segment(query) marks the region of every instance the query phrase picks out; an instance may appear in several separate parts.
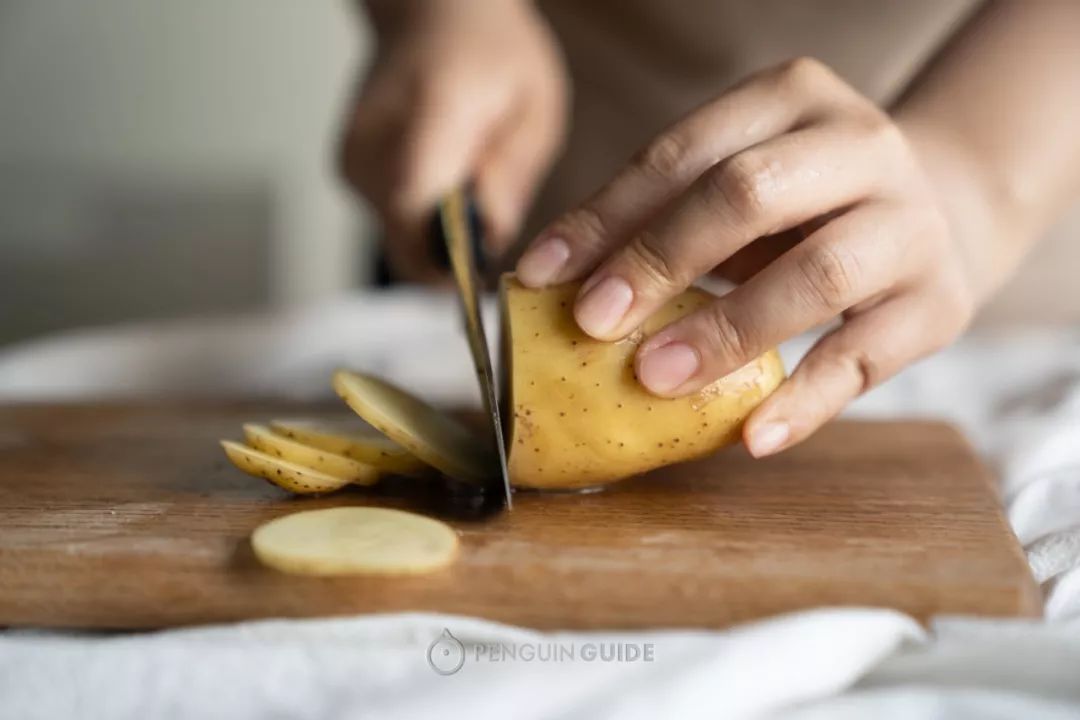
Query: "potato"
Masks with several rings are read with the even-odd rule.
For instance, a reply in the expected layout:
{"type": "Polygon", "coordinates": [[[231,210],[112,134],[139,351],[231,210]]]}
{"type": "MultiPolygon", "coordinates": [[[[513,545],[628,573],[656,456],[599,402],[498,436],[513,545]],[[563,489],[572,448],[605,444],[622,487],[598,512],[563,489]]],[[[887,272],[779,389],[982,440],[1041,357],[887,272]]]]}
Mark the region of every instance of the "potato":
{"type": "Polygon", "coordinates": [[[223,440],[221,443],[229,460],[239,469],[251,475],[263,478],[284,489],[297,494],[315,494],[335,491],[349,484],[350,480],[333,476],[283,460],[235,442],[223,440]]]}
{"type": "Polygon", "coordinates": [[[376,468],[341,455],[307,445],[274,433],[268,427],[252,424],[244,424],[243,429],[248,446],[293,464],[308,468],[345,481],[360,485],[374,485],[380,477],[380,471],[376,468]]]}
{"type": "Polygon", "coordinates": [[[420,474],[429,467],[392,440],[372,430],[365,432],[338,424],[303,419],[297,420],[278,420],[269,422],[273,432],[306,445],[347,457],[391,474],[410,475],[420,474]]]}
{"type": "Polygon", "coordinates": [[[359,416],[419,459],[450,477],[467,482],[485,483],[494,475],[498,475],[498,460],[494,447],[489,447],[454,418],[398,388],[375,377],[346,371],[337,371],[333,378],[334,389],[359,416]]]}
{"type": "Polygon", "coordinates": [[[340,507],[296,513],[273,520],[258,527],[251,537],[254,553],[265,565],[284,572],[311,575],[380,574],[400,575],[426,573],[448,565],[456,557],[459,541],[453,529],[439,521],[404,511],[372,507],[340,507]]]}
{"type": "Polygon", "coordinates": [[[592,340],[576,326],[571,309],[580,285],[569,284],[541,290],[526,289],[511,276],[504,276],[501,287],[503,310],[503,361],[508,373],[502,414],[509,417],[509,469],[512,482],[522,488],[580,488],[608,483],[666,465],[705,456],[738,439],[745,418],[785,378],[782,362],[774,349],[690,397],[664,400],[648,393],[634,378],[633,360],[636,349],[647,335],[708,302],[713,296],[699,289],[687,290],[656,313],[642,328],[621,342],[609,343],[592,340]]]}

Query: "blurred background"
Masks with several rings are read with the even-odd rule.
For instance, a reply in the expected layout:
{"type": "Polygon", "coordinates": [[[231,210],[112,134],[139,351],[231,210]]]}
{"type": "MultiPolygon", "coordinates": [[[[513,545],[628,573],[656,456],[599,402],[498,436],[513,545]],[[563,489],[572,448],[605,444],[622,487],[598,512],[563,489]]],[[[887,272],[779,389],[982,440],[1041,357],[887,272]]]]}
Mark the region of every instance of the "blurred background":
{"type": "Polygon", "coordinates": [[[316,303],[365,282],[370,274],[370,222],[334,176],[332,157],[343,107],[368,53],[369,37],[353,4],[339,0],[284,2],[195,0],[154,4],[139,0],[50,1],[0,0],[0,344],[65,328],[143,319],[184,317],[316,303]]]}
{"type": "MultiPolygon", "coordinates": [[[[268,3],[251,0],[150,3],[139,0],[0,0],[0,346],[69,328],[106,326],[133,321],[230,315],[242,312],[313,307],[371,282],[375,225],[335,176],[333,156],[344,106],[370,55],[371,36],[354,4],[343,0],[268,3]]],[[[1080,263],[1080,240],[1062,228],[1038,250],[1017,279],[981,318],[983,324],[1078,321],[1080,286],[1073,278],[1080,263]]],[[[616,159],[668,121],[647,116],[647,107],[663,107],[648,94],[682,92],[686,83],[655,75],[652,83],[626,80],[628,102],[612,94],[598,100],[579,86],[574,121],[606,125],[616,159]],[[617,120],[642,117],[641,128],[617,120]]],[[[577,75],[614,67],[628,79],[645,41],[619,46],[567,44],[568,60],[577,75]]],[[[870,49],[857,37],[818,48],[797,32],[791,43],[776,43],[750,58],[758,67],[798,52],[815,52],[828,61],[854,66],[870,49]]],[[[586,188],[599,179],[574,171],[573,158],[589,161],[599,146],[596,136],[571,147],[563,172],[586,188]]],[[[904,59],[877,90],[885,95],[913,65],[904,59]]],[[[941,5],[942,29],[959,13],[955,2],[941,5]]],[[[923,47],[896,49],[897,58],[918,57],[923,47]]],[[[1061,226],[1080,228],[1080,211],[1061,226]]],[[[701,88],[684,93],[696,105],[701,88]]],[[[939,35],[924,33],[928,48],[939,35]]]]}

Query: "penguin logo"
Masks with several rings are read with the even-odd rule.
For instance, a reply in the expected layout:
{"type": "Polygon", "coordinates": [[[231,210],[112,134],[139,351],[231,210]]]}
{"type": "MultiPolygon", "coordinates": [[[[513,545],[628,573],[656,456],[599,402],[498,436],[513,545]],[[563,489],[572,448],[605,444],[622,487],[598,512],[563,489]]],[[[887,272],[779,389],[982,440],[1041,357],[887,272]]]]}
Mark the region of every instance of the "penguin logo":
{"type": "Polygon", "coordinates": [[[435,672],[445,676],[454,674],[461,669],[465,661],[465,646],[444,627],[442,634],[433,641],[429,647],[427,655],[428,663],[435,672]]]}

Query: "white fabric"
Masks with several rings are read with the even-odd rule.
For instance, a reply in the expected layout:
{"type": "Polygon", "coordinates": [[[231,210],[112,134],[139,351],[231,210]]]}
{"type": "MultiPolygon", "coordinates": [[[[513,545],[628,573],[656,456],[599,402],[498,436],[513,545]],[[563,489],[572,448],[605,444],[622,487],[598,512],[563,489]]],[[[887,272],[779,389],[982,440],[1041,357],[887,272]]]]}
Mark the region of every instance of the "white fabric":
{"type": "MultiPolygon", "coordinates": [[[[1080,718],[1080,332],[1031,331],[995,336],[972,336],[857,401],[849,414],[879,417],[935,416],[957,421],[999,473],[1007,512],[1046,594],[1046,622],[939,618],[927,632],[901,613],[870,609],[824,609],[775,618],[723,632],[579,633],[544,634],[470,618],[409,614],[312,621],[273,621],[148,634],[109,636],[12,630],[0,635],[0,718],[187,718],[327,717],[388,718],[467,716],[472,718],[739,717],[844,718],[1080,718]],[[653,644],[652,662],[494,661],[470,654],[488,642],[512,645],[653,644]],[[466,664],[453,676],[440,676],[427,665],[427,650],[445,628],[465,643],[466,664]]],[[[336,365],[373,369],[437,401],[475,401],[476,394],[453,306],[434,295],[361,295],[338,304],[289,315],[82,332],[22,345],[0,354],[0,400],[173,394],[284,393],[303,398],[329,394],[325,378],[336,365]]],[[[812,340],[806,337],[784,349],[790,366],[812,340]]]]}

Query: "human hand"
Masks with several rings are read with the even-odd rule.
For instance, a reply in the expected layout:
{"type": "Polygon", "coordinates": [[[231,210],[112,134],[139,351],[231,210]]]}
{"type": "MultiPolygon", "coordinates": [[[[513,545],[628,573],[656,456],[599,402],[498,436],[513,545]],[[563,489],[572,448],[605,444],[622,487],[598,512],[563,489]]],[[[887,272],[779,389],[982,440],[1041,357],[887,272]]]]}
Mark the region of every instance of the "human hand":
{"type": "Polygon", "coordinates": [[[564,136],[568,84],[559,51],[545,23],[528,1],[460,2],[456,0],[391,0],[381,16],[373,3],[376,27],[383,18],[378,55],[345,128],[340,155],[342,171],[347,180],[369,200],[383,220],[388,260],[402,278],[432,281],[440,276],[428,253],[426,233],[436,202],[446,191],[467,180],[474,180],[492,252],[504,249],[518,229],[534,190],[549,166],[564,136]]]}
{"type": "Polygon", "coordinates": [[[954,241],[938,189],[925,171],[913,143],[890,117],[815,60],[800,59],[754,76],[695,111],[661,134],[588,201],[557,219],[532,242],[516,268],[520,281],[533,287],[585,278],[573,312],[584,333],[610,341],[627,335],[664,302],[712,270],[733,277],[742,284],[704,308],[660,330],[641,345],[634,360],[638,379],[660,397],[686,395],[733,371],[775,344],[839,316],[843,324],[820,339],[784,384],[755,411],[743,430],[748,449],[760,457],[799,443],[862,392],[955,338],[971,319],[976,299],[966,250],[954,241]]]}

